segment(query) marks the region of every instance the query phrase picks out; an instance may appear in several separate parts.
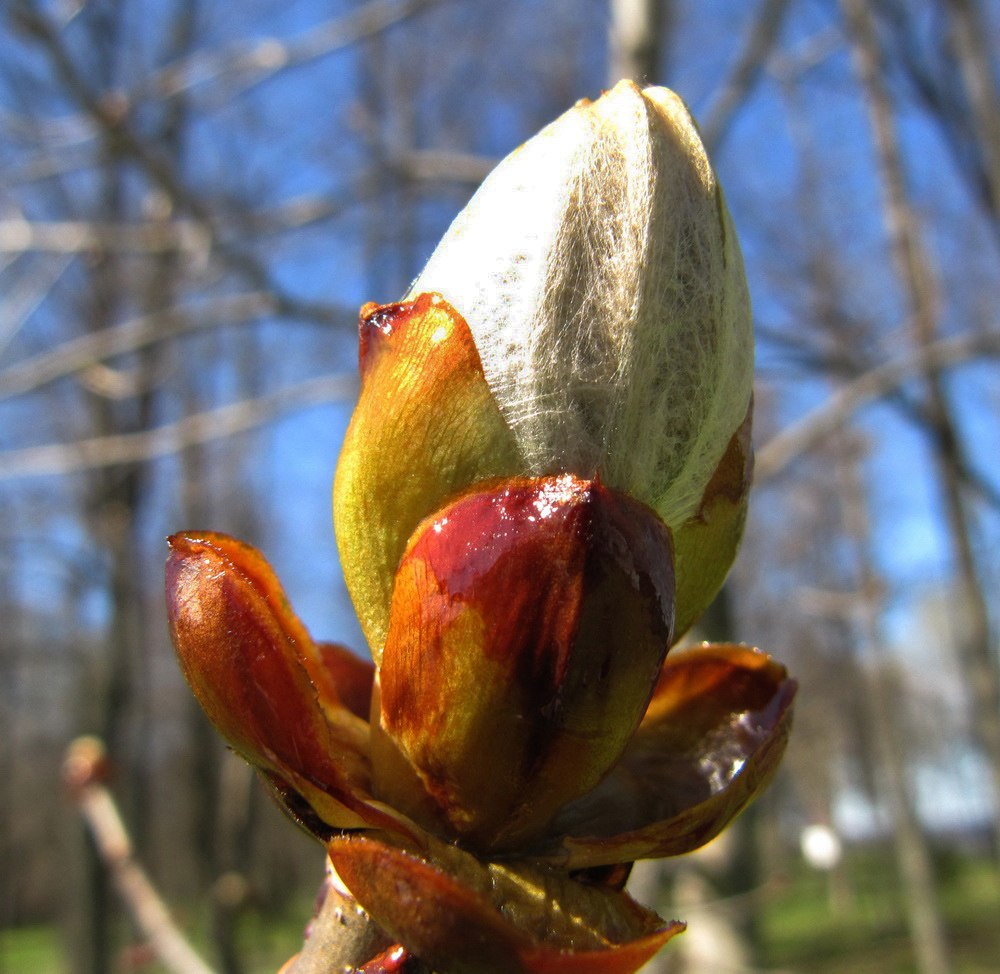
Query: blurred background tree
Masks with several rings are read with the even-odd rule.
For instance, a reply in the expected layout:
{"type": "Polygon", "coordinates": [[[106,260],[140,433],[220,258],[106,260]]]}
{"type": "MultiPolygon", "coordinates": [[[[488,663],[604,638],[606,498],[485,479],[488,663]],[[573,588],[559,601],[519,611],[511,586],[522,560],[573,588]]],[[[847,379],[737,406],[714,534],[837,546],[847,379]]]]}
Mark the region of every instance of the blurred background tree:
{"type": "MultiPolygon", "coordinates": [[[[1000,4],[992,0],[341,0],[213,4],[197,0],[10,0],[0,13],[0,533],[0,971],[105,973],[144,959],[58,779],[65,743],[85,731],[107,740],[117,795],[143,863],[196,936],[211,938],[211,910],[236,895],[253,925],[215,924],[211,961],[228,972],[266,970],[293,951],[321,871],[316,848],[282,820],[242,765],[222,749],[182,682],[166,639],[161,592],[162,536],[185,526],[229,531],[263,548],[315,633],[363,647],[337,567],[326,498],[356,386],[355,320],[361,302],[401,296],[444,229],[495,161],[571,104],[624,76],[675,87],[700,119],[742,236],[758,330],[757,495],[737,572],[706,626],[769,649],[803,679],[796,734],[782,778],[725,849],[635,881],[705,931],[719,970],[986,972],[1000,953],[1000,657],[1000,372],[1000,4]],[[848,851],[823,877],[801,865],[798,836],[808,824],[834,828],[848,851]]],[[[657,969],[710,971],[705,956],[678,948],[657,969]]]]}

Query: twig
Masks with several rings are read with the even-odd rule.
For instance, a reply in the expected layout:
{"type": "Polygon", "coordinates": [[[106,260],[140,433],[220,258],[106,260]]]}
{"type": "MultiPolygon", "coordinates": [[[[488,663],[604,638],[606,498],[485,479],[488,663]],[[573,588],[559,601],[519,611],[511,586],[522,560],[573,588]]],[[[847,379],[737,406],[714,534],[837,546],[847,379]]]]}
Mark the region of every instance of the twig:
{"type": "Polygon", "coordinates": [[[762,0],[748,32],[737,63],[723,83],[710,112],[702,126],[703,139],[710,152],[717,152],[741,105],[746,101],[762,71],[764,65],[777,40],[788,4],[788,0],[762,0]]]}
{"type": "Polygon", "coordinates": [[[363,7],[319,24],[291,41],[270,36],[211,52],[198,52],[166,66],[144,83],[141,89],[131,94],[134,101],[152,94],[173,97],[192,88],[209,83],[242,81],[239,94],[281,73],[327,56],[392,27],[404,20],[437,4],[442,0],[370,0],[363,7]]]}
{"type": "Polygon", "coordinates": [[[91,221],[32,221],[19,218],[0,220],[0,253],[24,253],[33,251],[62,254],[112,250],[125,253],[150,253],[183,252],[199,258],[207,253],[210,242],[202,224],[185,219],[123,223],[98,223],[91,221]]]}
{"type": "Polygon", "coordinates": [[[0,453],[0,480],[31,476],[60,475],[122,464],[147,461],[177,453],[188,447],[250,430],[265,424],[288,410],[336,400],[348,400],[356,393],[357,379],[353,374],[334,374],[316,377],[285,388],[269,395],[248,399],[188,416],[178,421],[140,432],[99,436],[68,443],[48,444],[0,453]]]}
{"type": "Polygon", "coordinates": [[[969,0],[950,0],[946,4],[953,29],[955,47],[982,155],[983,172],[988,189],[989,203],[995,214],[1000,213],[1000,97],[992,71],[989,40],[990,36],[977,5],[969,0]]]}
{"type": "Polygon", "coordinates": [[[664,34],[664,19],[667,15],[664,5],[656,0],[615,0],[610,6],[609,66],[608,81],[609,87],[624,77],[641,84],[656,83],[661,52],[661,41],[664,34]]]}
{"type": "Polygon", "coordinates": [[[0,372],[0,398],[7,398],[26,393],[111,357],[137,351],[156,343],[165,342],[187,333],[256,320],[275,311],[277,305],[267,292],[252,292],[243,294],[225,295],[161,310],[67,340],[54,348],[24,359],[0,372]]]}
{"type": "Polygon", "coordinates": [[[793,460],[818,444],[827,436],[842,425],[862,406],[889,395],[905,382],[921,375],[927,367],[943,369],[980,357],[1000,355],[1000,332],[988,332],[936,341],[873,369],[848,383],[800,420],[776,435],[758,451],[755,466],[755,482],[759,485],[781,473],[793,460]]]}
{"type": "Polygon", "coordinates": [[[113,799],[103,782],[106,767],[104,747],[96,738],[84,737],[74,741],[68,749],[63,768],[64,779],[92,834],[100,856],[121,896],[139,928],[164,966],[175,974],[216,974],[196,952],[175,925],[166,906],[135,859],[130,840],[113,799]]]}
{"type": "Polygon", "coordinates": [[[322,900],[317,914],[309,925],[302,950],[283,967],[278,974],[329,974],[334,971],[352,971],[362,967],[394,946],[388,937],[359,905],[344,887],[328,861],[326,880],[321,894],[322,900]]]}
{"type": "MultiPolygon", "coordinates": [[[[932,445],[930,456],[942,496],[944,521],[956,573],[965,637],[960,641],[958,658],[969,696],[973,731],[988,760],[995,796],[1000,795],[1000,670],[992,643],[990,611],[973,537],[976,519],[962,488],[961,471],[967,464],[966,451],[953,407],[940,369],[925,359],[920,376],[932,445]]],[[[862,0],[840,0],[852,53],[874,140],[876,169],[882,188],[882,212],[890,250],[909,312],[908,326],[916,350],[927,349],[940,335],[940,296],[935,270],[908,187],[897,120],[870,6],[862,0]]],[[[943,931],[931,928],[931,919],[913,917],[911,923],[919,966],[925,971],[945,971],[948,967],[943,931]]],[[[995,822],[994,850],[1000,852],[1000,822],[995,822]]]]}
{"type": "Polygon", "coordinates": [[[118,157],[131,160],[145,172],[149,180],[171,200],[179,212],[188,214],[192,222],[200,227],[206,253],[220,256],[228,267],[250,283],[253,289],[267,291],[272,294],[280,311],[291,316],[300,316],[326,322],[336,322],[339,313],[324,303],[300,299],[284,290],[252,252],[223,239],[217,214],[209,204],[183,180],[171,162],[160,153],[159,148],[141,135],[130,116],[131,105],[115,93],[102,92],[92,89],[83,70],[78,66],[58,29],[43,10],[32,0],[20,0],[13,7],[16,24],[37,43],[48,58],[67,95],[74,100],[99,133],[106,147],[118,157]]]}

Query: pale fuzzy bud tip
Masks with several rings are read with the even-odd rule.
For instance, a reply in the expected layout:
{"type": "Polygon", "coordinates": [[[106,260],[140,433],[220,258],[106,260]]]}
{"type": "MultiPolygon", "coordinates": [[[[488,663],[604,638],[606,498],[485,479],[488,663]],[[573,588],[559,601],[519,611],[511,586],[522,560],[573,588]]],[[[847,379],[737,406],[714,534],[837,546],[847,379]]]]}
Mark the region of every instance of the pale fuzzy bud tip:
{"type": "Polygon", "coordinates": [[[625,81],[595,102],[581,102],[500,163],[454,222],[409,293],[440,291],[465,317],[475,338],[489,385],[534,476],[569,471],[586,478],[598,471],[605,484],[626,491],[657,509],[667,523],[677,527],[697,509],[706,484],[749,406],[753,366],[750,308],[741,255],[722,195],[691,115],[680,99],[666,88],[640,89],[625,81]]]}

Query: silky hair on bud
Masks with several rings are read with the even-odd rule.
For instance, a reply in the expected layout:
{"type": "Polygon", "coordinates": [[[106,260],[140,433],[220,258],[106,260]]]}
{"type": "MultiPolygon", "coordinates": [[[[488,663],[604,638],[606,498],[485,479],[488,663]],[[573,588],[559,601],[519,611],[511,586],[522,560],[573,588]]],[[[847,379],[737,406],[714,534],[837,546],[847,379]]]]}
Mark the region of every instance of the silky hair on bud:
{"type": "Polygon", "coordinates": [[[408,295],[439,291],[465,316],[474,337],[489,385],[533,475],[571,472],[584,478],[599,473],[606,485],[626,491],[656,509],[669,526],[680,525],[697,510],[709,478],[747,412],[751,394],[753,363],[750,304],[738,242],[720,189],[693,120],[681,99],[665,88],[640,89],[625,81],[595,102],[580,102],[502,162],[455,220],[408,295]]]}

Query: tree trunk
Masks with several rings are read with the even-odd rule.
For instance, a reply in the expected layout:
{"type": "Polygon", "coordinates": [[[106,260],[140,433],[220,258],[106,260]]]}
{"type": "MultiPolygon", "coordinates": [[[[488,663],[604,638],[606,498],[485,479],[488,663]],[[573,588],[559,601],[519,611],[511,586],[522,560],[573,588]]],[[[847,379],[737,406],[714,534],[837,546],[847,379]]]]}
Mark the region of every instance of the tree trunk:
{"type": "Polygon", "coordinates": [[[878,773],[881,779],[879,791],[887,809],[914,955],[920,974],[950,974],[951,968],[944,924],[937,900],[931,855],[908,786],[904,744],[893,716],[898,710],[888,679],[888,665],[880,625],[880,585],[871,564],[869,528],[865,500],[859,480],[856,458],[844,456],[839,461],[842,504],[848,534],[854,544],[859,596],[857,651],[866,664],[866,678],[860,681],[861,703],[866,717],[878,773]]]}
{"type": "Polygon", "coordinates": [[[976,0],[947,0],[955,49],[973,117],[981,152],[989,205],[995,218],[1000,216],[1000,97],[990,61],[987,29],[976,0]]]}
{"type": "MultiPolygon", "coordinates": [[[[959,607],[965,615],[966,637],[959,642],[960,663],[970,699],[974,733],[991,767],[994,796],[994,847],[1000,863],[1000,671],[990,643],[990,626],[986,598],[979,579],[971,537],[969,512],[962,491],[961,471],[966,467],[956,424],[943,384],[941,371],[928,364],[922,371],[933,458],[945,504],[948,531],[958,571],[959,607]]],[[[858,74],[866,98],[884,192],[884,219],[906,301],[914,345],[921,350],[933,343],[938,331],[938,313],[934,277],[908,196],[891,102],[882,78],[881,58],[869,9],[864,0],[841,0],[850,36],[858,74]]]]}
{"type": "Polygon", "coordinates": [[[660,64],[667,18],[666,7],[668,0],[610,0],[611,25],[609,38],[608,83],[610,87],[622,79],[631,79],[640,85],[656,83],[660,75],[660,64]]]}

